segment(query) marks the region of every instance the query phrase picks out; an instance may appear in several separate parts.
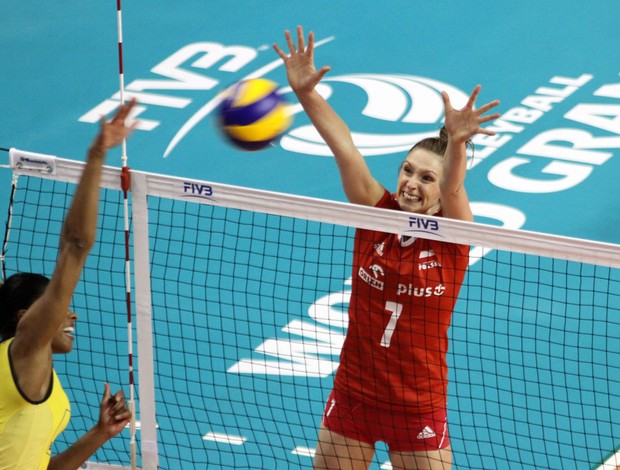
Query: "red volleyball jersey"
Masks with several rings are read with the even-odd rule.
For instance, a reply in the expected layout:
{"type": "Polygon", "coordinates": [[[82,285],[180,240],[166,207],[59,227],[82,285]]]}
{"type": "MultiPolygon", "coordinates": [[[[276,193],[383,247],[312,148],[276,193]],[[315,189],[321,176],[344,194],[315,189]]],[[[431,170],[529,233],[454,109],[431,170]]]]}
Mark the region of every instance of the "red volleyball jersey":
{"type": "MultiPolygon", "coordinates": [[[[468,264],[469,246],[417,238],[404,238],[395,234],[359,229],[355,234],[352,292],[349,308],[349,325],[335,380],[335,388],[373,406],[401,412],[427,413],[439,408],[445,408],[447,399],[447,367],[448,333],[451,317],[468,264]]],[[[395,198],[387,191],[376,207],[401,210],[395,198]]]]}

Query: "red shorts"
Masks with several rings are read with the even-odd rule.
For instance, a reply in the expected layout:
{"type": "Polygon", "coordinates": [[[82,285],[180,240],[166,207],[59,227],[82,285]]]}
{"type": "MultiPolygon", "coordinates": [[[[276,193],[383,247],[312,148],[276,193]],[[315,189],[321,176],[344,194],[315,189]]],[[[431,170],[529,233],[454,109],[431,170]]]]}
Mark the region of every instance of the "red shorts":
{"type": "Polygon", "coordinates": [[[372,445],[379,441],[385,442],[389,447],[389,451],[403,452],[432,451],[444,448],[450,445],[447,424],[447,412],[445,408],[428,414],[414,415],[410,413],[398,413],[383,409],[370,406],[352,399],[346,394],[338,391],[332,390],[327,402],[323,417],[323,424],[329,430],[350,438],[372,445]]]}

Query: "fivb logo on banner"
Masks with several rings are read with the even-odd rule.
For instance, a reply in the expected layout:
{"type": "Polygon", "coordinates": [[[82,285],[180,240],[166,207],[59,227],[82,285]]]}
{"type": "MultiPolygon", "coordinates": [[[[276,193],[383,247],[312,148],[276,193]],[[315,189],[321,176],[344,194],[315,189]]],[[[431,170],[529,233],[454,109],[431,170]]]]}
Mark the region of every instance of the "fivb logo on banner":
{"type": "MultiPolygon", "coordinates": [[[[593,75],[583,74],[577,77],[554,76],[488,126],[496,136],[475,136],[476,152],[469,168],[474,168],[495,153],[492,165],[485,170],[488,181],[496,187],[509,191],[525,193],[552,193],[569,189],[582,183],[598,168],[608,162],[620,145],[620,83],[597,85],[586,103],[578,103],[563,115],[568,125],[555,129],[534,129],[535,137],[521,142],[514,138],[526,134],[532,125],[592,81],[593,75]],[[519,147],[515,155],[499,155],[498,150],[515,140],[519,147]]],[[[254,63],[262,60],[261,52],[271,53],[267,47],[257,49],[245,46],[226,46],[211,41],[185,45],[150,70],[159,78],[135,79],[126,88],[127,98],[135,97],[140,101],[133,116],[140,119],[138,129],[149,132],[173,127],[164,120],[179,122],[174,113],[187,108],[198,99],[208,100],[175,131],[164,155],[169,156],[176,146],[204,119],[218,107],[221,92],[229,83],[240,79],[264,76],[282,65],[280,58],[246,72],[254,63]]],[[[456,108],[466,103],[467,95],[452,85],[428,78],[408,75],[358,73],[326,77],[317,89],[329,100],[338,84],[338,93],[347,93],[347,84],[362,89],[368,98],[360,113],[367,118],[394,124],[395,131],[411,124],[412,133],[366,133],[352,129],[355,143],[366,156],[406,152],[417,140],[436,133],[443,119],[443,105],[439,91],[446,90],[456,108]]],[[[251,358],[242,358],[227,371],[231,373],[290,375],[328,377],[336,370],[348,320],[344,306],[349,303],[351,279],[346,279],[342,289],[316,300],[307,310],[307,320],[293,319],[279,332],[286,338],[269,338],[257,347],[251,358]]],[[[323,157],[331,154],[312,126],[304,124],[290,130],[279,142],[284,150],[323,157]]],[[[495,219],[504,226],[515,229],[524,226],[526,216],[520,209],[489,202],[471,202],[475,216],[495,219]]],[[[120,105],[117,92],[80,117],[81,122],[97,123],[102,115],[109,115],[120,105]]],[[[481,248],[472,248],[471,265],[487,253],[481,248]]],[[[202,193],[206,188],[190,186],[184,190],[202,193]]],[[[317,47],[330,42],[332,38],[316,42],[317,47]]],[[[298,105],[293,111],[302,112],[298,105]]],[[[283,87],[282,93],[291,92],[283,87]]]]}
{"type": "MultiPolygon", "coordinates": [[[[540,129],[539,120],[591,82],[594,77],[588,73],[575,77],[554,76],[487,126],[496,136],[478,135],[473,139],[476,147],[469,169],[473,169],[493,154],[492,166],[485,166],[486,180],[495,187],[511,192],[547,194],[568,190],[582,184],[599,168],[605,165],[613,154],[609,149],[620,149],[620,83],[598,85],[586,103],[579,103],[563,115],[569,125],[554,129],[540,129]],[[519,146],[514,155],[495,153],[509,143],[519,146]],[[539,132],[533,138],[525,137],[532,132],[539,132]]],[[[265,64],[265,53],[272,57],[269,47],[227,46],[213,42],[199,42],[183,46],[150,70],[159,78],[135,79],[125,87],[127,98],[136,97],[139,101],[133,116],[140,119],[138,129],[150,132],[160,128],[174,133],[163,155],[168,157],[178,144],[189,136],[191,131],[217,108],[226,85],[240,79],[264,76],[283,65],[279,57],[265,64]],[[178,122],[177,112],[188,107],[197,100],[205,98],[205,90],[207,101],[175,130],[171,121],[178,122]]],[[[429,135],[435,135],[443,120],[443,106],[440,91],[447,90],[456,108],[466,103],[467,95],[454,86],[429,78],[409,75],[357,73],[327,77],[318,85],[318,91],[329,100],[336,90],[360,101],[358,88],[366,94],[366,103],[360,103],[361,116],[380,122],[381,133],[360,131],[352,124],[354,142],[365,156],[382,155],[406,152],[417,141],[429,135]],[[411,126],[412,132],[398,133],[404,125],[411,126]],[[395,123],[391,131],[388,123],[395,123]]],[[[284,150],[310,155],[327,156],[331,153],[311,124],[303,124],[292,128],[279,142],[284,150]]],[[[497,220],[501,225],[515,229],[521,228],[526,220],[524,212],[518,208],[486,202],[472,202],[472,210],[476,216],[497,220]]],[[[119,92],[95,106],[78,119],[83,122],[97,123],[101,115],[111,114],[119,106],[119,92]]],[[[317,48],[332,41],[331,37],[316,42],[317,48]]],[[[295,105],[294,113],[302,112],[301,106],[295,105]]],[[[281,93],[290,93],[290,89],[282,88],[281,93]]]]}
{"type": "MultiPolygon", "coordinates": [[[[200,42],[186,45],[166,58],[150,70],[160,78],[141,78],[131,81],[125,88],[126,99],[137,98],[139,103],[134,109],[132,118],[139,118],[137,129],[150,132],[160,129],[170,129],[165,120],[169,119],[178,122],[175,111],[187,108],[198,99],[205,99],[204,94],[192,96],[198,92],[208,92],[205,103],[176,130],[164,153],[164,157],[168,157],[175,148],[196,126],[216,109],[221,100],[221,93],[231,81],[264,76],[283,65],[280,57],[256,68],[254,64],[258,61],[263,63],[261,53],[270,53],[271,49],[265,46],[258,49],[236,45],[228,46],[213,42],[200,42]]],[[[464,105],[468,95],[452,85],[424,77],[392,74],[351,74],[324,78],[317,90],[328,99],[332,96],[334,83],[348,84],[362,89],[368,98],[360,113],[371,119],[394,123],[396,128],[402,128],[402,123],[412,125],[413,133],[371,133],[352,130],[354,141],[365,156],[405,153],[418,140],[437,133],[443,119],[443,106],[441,91],[446,89],[456,107],[464,105]]],[[[284,150],[310,155],[329,156],[329,150],[311,124],[294,127],[281,139],[280,144],[284,150]]],[[[499,219],[502,224],[514,228],[520,227],[525,219],[520,212],[489,204],[480,208],[482,217],[499,219]]],[[[82,122],[97,124],[101,116],[110,114],[119,106],[120,94],[119,91],[78,118],[82,122]]],[[[334,39],[330,37],[315,43],[318,48],[334,39]]],[[[301,105],[294,105],[293,113],[302,112],[301,105]]],[[[290,93],[290,89],[282,88],[281,93],[290,93]]]]}
{"type": "MultiPolygon", "coordinates": [[[[436,136],[443,120],[443,102],[440,91],[447,91],[455,107],[462,107],[467,101],[468,97],[464,92],[449,84],[427,78],[409,75],[379,74],[352,74],[325,78],[317,87],[318,92],[327,100],[333,93],[333,89],[328,83],[340,82],[357,86],[365,92],[367,100],[361,114],[370,118],[389,122],[410,124],[416,132],[403,134],[391,133],[365,133],[352,130],[353,141],[363,155],[368,156],[408,152],[414,143],[426,137],[436,136]]],[[[312,124],[291,129],[281,140],[281,144],[284,149],[304,154],[330,156],[331,152],[312,124]]],[[[301,111],[301,107],[297,106],[296,112],[301,111]]]]}
{"type": "MultiPolygon", "coordinates": [[[[245,46],[225,46],[211,41],[186,45],[151,69],[153,73],[164,78],[156,79],[137,79],[128,84],[125,90],[127,99],[137,98],[139,102],[132,116],[140,119],[137,129],[144,131],[153,131],[166,123],[149,115],[158,114],[156,108],[185,109],[198,98],[181,96],[191,91],[210,91],[207,101],[198,111],[194,112],[176,132],[163,155],[168,157],[176,146],[189,135],[192,129],[216,109],[221,99],[219,93],[233,80],[263,76],[282,65],[279,58],[248,73],[244,73],[266,48],[256,49],[245,46]],[[211,69],[214,75],[233,74],[232,80],[222,80],[198,72],[211,69]]],[[[337,76],[328,76],[318,85],[317,91],[328,100],[334,92],[332,84],[339,82],[359,87],[366,93],[367,100],[361,114],[369,118],[389,122],[411,124],[414,132],[401,134],[393,133],[372,133],[352,131],[354,141],[362,153],[367,156],[407,152],[414,143],[428,136],[436,135],[443,119],[442,89],[448,92],[455,106],[463,106],[467,100],[467,95],[461,90],[449,84],[420,76],[388,74],[352,74],[337,76]]],[[[294,127],[281,139],[281,145],[285,150],[311,155],[328,156],[332,154],[311,124],[294,127]]],[[[102,115],[108,115],[119,106],[120,93],[116,93],[96,106],[78,119],[82,122],[97,123],[102,115]]],[[[293,113],[302,113],[302,107],[297,105],[293,107],[293,113]]],[[[334,38],[328,38],[315,44],[319,47],[334,38]]],[[[291,93],[290,87],[281,88],[280,93],[291,93]]]]}

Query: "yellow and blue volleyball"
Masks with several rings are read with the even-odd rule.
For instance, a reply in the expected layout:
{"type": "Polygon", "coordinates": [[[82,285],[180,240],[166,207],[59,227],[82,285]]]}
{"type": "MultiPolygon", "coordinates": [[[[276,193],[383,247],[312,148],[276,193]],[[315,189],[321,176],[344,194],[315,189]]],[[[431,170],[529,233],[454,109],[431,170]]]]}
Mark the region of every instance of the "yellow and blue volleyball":
{"type": "Polygon", "coordinates": [[[239,81],[227,89],[218,111],[218,119],[220,127],[228,140],[241,149],[250,151],[259,150],[267,146],[289,129],[292,123],[292,118],[288,102],[278,93],[278,86],[275,82],[262,78],[256,78],[239,81]]]}

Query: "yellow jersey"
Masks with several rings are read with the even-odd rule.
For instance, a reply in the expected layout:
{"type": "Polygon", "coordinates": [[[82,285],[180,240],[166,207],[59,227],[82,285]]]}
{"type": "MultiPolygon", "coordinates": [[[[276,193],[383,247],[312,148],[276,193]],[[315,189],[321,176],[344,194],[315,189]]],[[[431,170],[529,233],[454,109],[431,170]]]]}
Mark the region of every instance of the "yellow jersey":
{"type": "Polygon", "coordinates": [[[12,338],[0,343],[0,470],[43,470],[47,468],[51,455],[51,446],[57,436],[64,430],[70,419],[70,404],[67,396],[54,370],[52,372],[52,382],[48,396],[39,402],[33,402],[24,397],[16,382],[9,353],[9,347],[12,342],[12,338]]]}

